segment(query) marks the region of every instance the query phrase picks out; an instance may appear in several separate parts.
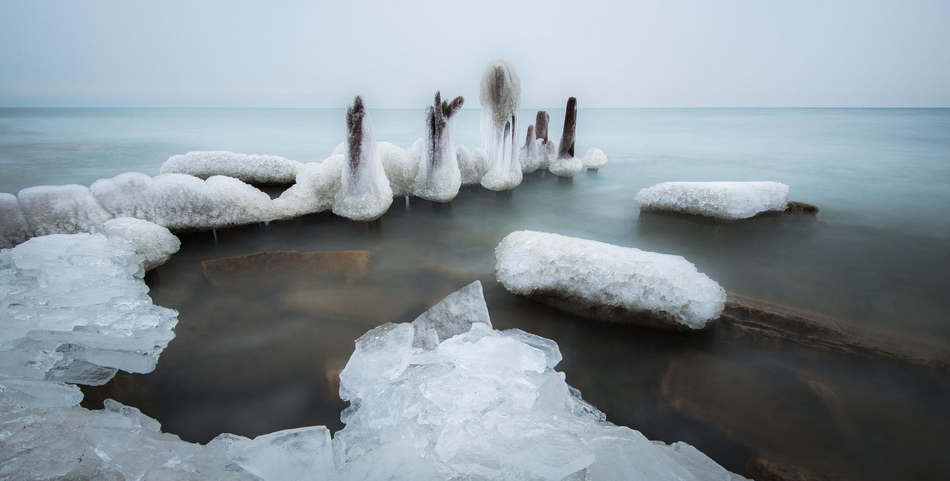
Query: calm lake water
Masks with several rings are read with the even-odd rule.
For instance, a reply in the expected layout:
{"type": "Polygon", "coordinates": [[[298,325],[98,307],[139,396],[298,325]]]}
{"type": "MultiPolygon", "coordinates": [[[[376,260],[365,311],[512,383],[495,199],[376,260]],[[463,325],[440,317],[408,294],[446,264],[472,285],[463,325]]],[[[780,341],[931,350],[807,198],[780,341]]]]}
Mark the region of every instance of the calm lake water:
{"type": "MultiPolygon", "coordinates": [[[[449,206],[397,199],[376,229],[325,214],[222,231],[182,235],[182,251],[148,277],[155,303],[180,310],[178,333],[151,375],[118,377],[110,393],[159,419],[166,430],[193,441],[207,441],[222,432],[254,435],[295,426],[323,424],[339,430],[339,402],[332,379],[352,351],[352,341],[377,324],[411,320],[443,296],[478,278],[482,281],[495,327],[518,327],[558,341],[565,358],[558,369],[614,422],[637,428],[652,439],[689,441],[731,470],[743,473],[747,459],[756,457],[861,479],[940,478],[950,474],[942,455],[950,440],[950,385],[947,373],[896,364],[738,342],[717,332],[686,336],[578,319],[509,294],[493,278],[493,249],[506,234],[521,229],[554,232],[685,257],[729,291],[829,316],[869,330],[949,349],[950,219],[950,109],[723,109],[579,110],[576,153],[599,146],[611,161],[597,173],[582,173],[569,182],[536,173],[508,195],[466,187],[449,206]],[[790,185],[789,199],[817,204],[818,222],[771,226],[718,224],[640,215],[633,199],[639,189],[673,180],[774,180],[790,185]],[[202,260],[276,250],[368,250],[373,257],[368,272],[353,276],[255,277],[248,283],[214,287],[202,277],[202,260]]],[[[0,193],[40,184],[85,184],[131,170],[155,175],[168,156],[198,149],[279,155],[301,161],[320,161],[345,137],[341,110],[0,109],[0,193]]],[[[377,139],[407,147],[424,132],[422,110],[370,111],[377,139]]],[[[456,130],[456,143],[478,145],[479,111],[462,110],[456,130]]],[[[552,132],[560,133],[563,111],[551,109],[552,132]]],[[[526,110],[522,130],[535,117],[526,110]]]]}

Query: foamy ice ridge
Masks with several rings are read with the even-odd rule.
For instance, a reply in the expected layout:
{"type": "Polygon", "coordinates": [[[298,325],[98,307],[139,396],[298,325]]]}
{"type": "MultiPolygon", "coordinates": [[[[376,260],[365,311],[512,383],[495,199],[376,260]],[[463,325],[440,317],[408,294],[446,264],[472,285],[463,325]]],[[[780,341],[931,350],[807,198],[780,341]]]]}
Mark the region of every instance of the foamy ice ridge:
{"type": "Polygon", "coordinates": [[[725,300],[724,289],[682,257],[651,252],[554,234],[529,231],[517,231],[505,237],[495,250],[495,274],[500,283],[510,292],[536,299],[576,315],[612,322],[626,322],[650,326],[684,330],[701,329],[720,316],[725,300]]]}
{"type": "Polygon", "coordinates": [[[159,423],[135,409],[107,399],[104,410],[91,411],[77,405],[83,396],[73,383],[102,384],[118,369],[141,373],[151,370],[176,321],[174,311],[151,305],[142,279],[142,259],[131,240],[94,234],[42,236],[0,253],[0,280],[5,291],[0,350],[0,479],[105,479],[314,480],[547,479],[610,480],[618,479],[741,480],[689,445],[653,443],[633,429],[612,425],[553,369],[562,358],[555,342],[518,330],[493,330],[478,281],[452,294],[410,324],[385,324],[357,339],[355,351],[341,375],[341,396],[352,404],[342,414],[347,426],[333,438],[323,425],[290,429],[250,438],[224,433],[205,445],[188,443],[161,431],[159,423]]]}
{"type": "Polygon", "coordinates": [[[297,174],[304,164],[300,162],[273,155],[244,154],[227,151],[193,151],[185,154],[171,156],[161,167],[160,173],[164,174],[177,173],[190,175],[204,179],[216,175],[222,175],[235,178],[251,184],[293,184],[297,174]]]}
{"type": "Polygon", "coordinates": [[[640,190],[635,198],[638,206],[642,211],[672,211],[725,219],[745,219],[767,211],[781,211],[787,208],[788,185],[776,182],[665,182],[640,190]]]}

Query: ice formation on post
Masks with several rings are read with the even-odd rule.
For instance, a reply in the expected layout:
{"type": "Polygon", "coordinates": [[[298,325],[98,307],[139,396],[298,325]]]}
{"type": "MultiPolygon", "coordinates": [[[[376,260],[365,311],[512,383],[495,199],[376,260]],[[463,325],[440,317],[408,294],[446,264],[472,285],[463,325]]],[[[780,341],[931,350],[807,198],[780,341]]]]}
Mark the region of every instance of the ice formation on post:
{"type": "Polygon", "coordinates": [[[516,140],[517,130],[517,113],[520,103],[520,80],[512,65],[505,61],[497,60],[492,62],[486,67],[481,83],[480,102],[482,106],[481,123],[482,147],[486,149],[489,155],[489,170],[481,180],[481,185],[488,189],[498,191],[512,189],[522,182],[522,171],[519,160],[519,151],[516,140]]]}
{"type": "Polygon", "coordinates": [[[776,182],[666,182],[640,190],[635,198],[638,206],[642,211],[672,211],[724,219],[745,219],[767,211],[781,211],[787,208],[788,185],[776,182]]]}
{"type": "Polygon", "coordinates": [[[720,316],[725,300],[725,291],[713,280],[696,270],[695,266],[682,257],[648,252],[599,242],[540,232],[517,231],[504,238],[495,251],[495,277],[510,292],[535,299],[576,315],[612,322],[628,322],[647,326],[683,330],[701,329],[720,316]]]}
{"type": "Polygon", "coordinates": [[[361,97],[357,96],[352,107],[348,108],[346,113],[347,133],[345,153],[345,163],[342,173],[340,191],[336,194],[332,209],[333,213],[356,221],[373,221],[382,216],[388,209],[392,202],[393,192],[384,170],[373,135],[371,125],[361,97]]]}
{"type": "Polygon", "coordinates": [[[289,184],[294,182],[297,174],[304,165],[300,162],[273,155],[262,155],[234,153],[227,151],[194,151],[183,154],[172,156],[162,164],[160,171],[161,174],[177,173],[186,174],[205,179],[212,176],[221,175],[235,178],[251,184],[289,184]]]}
{"type": "Polygon", "coordinates": [[[538,111],[536,115],[535,134],[538,144],[539,168],[546,169],[550,166],[553,161],[557,158],[558,146],[557,142],[549,140],[548,129],[550,118],[549,114],[545,111],[538,111]]]}
{"type": "Polygon", "coordinates": [[[451,295],[410,324],[386,324],[367,333],[356,342],[356,349],[341,375],[341,396],[352,404],[342,415],[346,426],[332,440],[336,471],[329,479],[483,479],[694,480],[707,479],[742,480],[690,446],[679,442],[670,446],[650,441],[637,431],[607,423],[604,414],[583,400],[565,381],[565,375],[554,370],[562,356],[555,342],[520,330],[499,331],[492,329],[480,283],[476,282],[451,295]]]}
{"type": "Polygon", "coordinates": [[[541,166],[541,157],[540,153],[541,143],[536,137],[535,131],[533,125],[528,125],[525,144],[521,149],[520,162],[522,166],[523,173],[530,173],[535,171],[541,166]]]}
{"type": "Polygon", "coordinates": [[[456,148],[452,140],[452,132],[454,128],[454,117],[462,107],[464,99],[460,96],[448,103],[441,100],[440,92],[436,92],[434,105],[426,108],[426,135],[423,161],[419,165],[413,192],[416,196],[435,202],[449,202],[457,195],[461,184],[461,175],[456,148]]]}
{"type": "Polygon", "coordinates": [[[576,98],[570,97],[567,103],[562,136],[559,145],[557,157],[549,165],[549,170],[556,175],[562,177],[572,177],[581,171],[583,165],[582,161],[574,156],[575,135],[576,125],[576,98]]]}

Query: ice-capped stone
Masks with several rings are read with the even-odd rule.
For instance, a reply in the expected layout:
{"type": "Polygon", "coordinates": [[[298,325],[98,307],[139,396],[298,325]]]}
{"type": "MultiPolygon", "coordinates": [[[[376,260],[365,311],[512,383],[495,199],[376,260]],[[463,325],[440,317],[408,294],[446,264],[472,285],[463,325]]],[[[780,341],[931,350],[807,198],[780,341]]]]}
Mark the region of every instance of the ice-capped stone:
{"type": "Polygon", "coordinates": [[[19,204],[17,197],[12,194],[6,193],[0,193],[0,249],[12,247],[23,242],[30,237],[28,225],[19,204]]]}
{"type": "Polygon", "coordinates": [[[567,102],[564,125],[556,159],[550,162],[549,169],[551,172],[560,177],[573,177],[583,169],[583,162],[574,156],[576,117],[577,110],[575,97],[570,97],[567,102]]]}
{"type": "Polygon", "coordinates": [[[649,441],[639,432],[607,423],[602,413],[581,398],[578,391],[566,384],[564,374],[553,370],[561,356],[555,342],[520,330],[493,331],[478,283],[473,283],[444,299],[417,319],[413,324],[383,325],[364,335],[341,377],[341,391],[351,403],[343,418],[346,425],[332,440],[336,472],[330,479],[508,479],[667,480],[742,479],[719,476],[726,471],[714,463],[708,465],[682,447],[649,441]],[[434,345],[427,349],[413,348],[411,336],[423,332],[434,345]],[[454,316],[477,321],[459,324],[454,316]],[[424,323],[434,328],[412,331],[424,323]]]}
{"type": "Polygon", "coordinates": [[[487,309],[480,281],[475,281],[448,296],[418,317],[411,323],[414,327],[415,335],[413,342],[413,347],[432,349],[439,343],[456,335],[468,332],[472,324],[481,323],[491,326],[490,318],[487,309]]]}
{"type": "Polygon", "coordinates": [[[312,213],[320,212],[330,209],[333,199],[340,187],[340,181],[343,159],[342,155],[329,158],[320,163],[307,163],[298,171],[295,183],[277,198],[271,201],[274,217],[278,219],[286,219],[312,213]]]}
{"type": "Polygon", "coordinates": [[[665,182],[643,189],[636,194],[636,201],[639,208],[644,211],[672,211],[725,219],[745,219],[767,211],[778,211],[785,210],[787,206],[787,196],[789,188],[786,184],[775,182],[665,182]]]}
{"type": "Polygon", "coordinates": [[[172,156],[161,165],[160,174],[178,173],[190,175],[204,179],[217,175],[232,177],[251,184],[289,184],[294,182],[297,174],[304,165],[300,162],[273,155],[263,155],[235,153],[227,151],[194,151],[184,154],[172,156]]]}
{"type": "Polygon", "coordinates": [[[436,202],[449,202],[456,196],[461,185],[461,172],[459,167],[458,154],[452,139],[452,131],[454,130],[455,116],[465,101],[460,95],[450,102],[441,101],[440,92],[436,92],[434,105],[426,108],[426,132],[423,161],[419,163],[417,175],[412,193],[421,198],[436,202]]]}
{"type": "Polygon", "coordinates": [[[73,184],[61,186],[38,186],[26,188],[19,192],[18,199],[22,213],[30,229],[30,233],[33,237],[51,234],[70,234],[90,231],[101,226],[104,222],[112,217],[96,200],[88,187],[73,184]]]}
{"type": "Polygon", "coordinates": [[[498,191],[512,189],[521,183],[523,174],[519,159],[520,155],[516,139],[518,128],[517,116],[521,93],[520,80],[512,64],[502,60],[497,60],[489,63],[484,72],[481,83],[480,102],[482,107],[481,122],[482,147],[489,153],[489,169],[481,180],[482,187],[498,191]]]}
{"type": "Polygon", "coordinates": [[[179,250],[181,244],[179,239],[170,232],[167,228],[145,220],[128,217],[121,217],[106,221],[101,230],[108,237],[116,237],[124,239],[132,243],[135,252],[143,256],[144,269],[149,270],[165,263],[171,256],[179,250]]]}
{"type": "Polygon", "coordinates": [[[392,202],[393,192],[384,170],[372,132],[372,128],[361,97],[357,96],[352,107],[348,107],[346,115],[347,131],[345,162],[341,178],[341,187],[335,198],[332,209],[335,214],[357,221],[373,221],[382,216],[388,209],[392,202]]]}
{"type": "Polygon", "coordinates": [[[655,253],[554,234],[518,230],[504,238],[495,251],[495,272],[497,278],[509,292],[536,299],[573,314],[605,321],[635,323],[649,326],[684,330],[701,329],[719,317],[724,306],[725,292],[716,282],[696,270],[695,266],[682,257],[655,253]]]}
{"type": "Polygon", "coordinates": [[[328,479],[334,470],[330,431],[325,426],[314,426],[280,431],[259,436],[253,439],[242,439],[231,443],[227,450],[228,458],[235,462],[247,471],[265,480],[272,481],[282,480],[291,481],[310,479],[328,479]]]}
{"type": "Polygon", "coordinates": [[[608,160],[606,155],[600,148],[590,148],[585,154],[583,160],[583,168],[596,170],[605,165],[608,160]]]}
{"type": "Polygon", "coordinates": [[[133,217],[153,222],[172,230],[206,229],[253,223],[271,220],[274,216],[269,195],[237,179],[224,176],[213,176],[205,180],[185,174],[163,174],[154,178],[138,173],[124,173],[109,179],[102,179],[95,182],[90,189],[95,197],[107,212],[116,217],[133,217]]]}

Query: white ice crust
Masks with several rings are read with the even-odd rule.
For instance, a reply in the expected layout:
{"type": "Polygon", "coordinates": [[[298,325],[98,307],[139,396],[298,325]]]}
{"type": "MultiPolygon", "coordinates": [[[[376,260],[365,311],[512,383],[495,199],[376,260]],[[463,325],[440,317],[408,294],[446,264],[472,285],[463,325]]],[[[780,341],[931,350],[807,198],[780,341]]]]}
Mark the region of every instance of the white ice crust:
{"type": "Polygon", "coordinates": [[[387,211],[393,200],[393,191],[385,172],[383,162],[378,152],[378,147],[373,136],[369,115],[363,115],[362,120],[362,136],[358,141],[360,146],[346,145],[344,158],[348,159],[352,153],[359,152],[357,169],[351,169],[345,159],[343,167],[340,188],[335,197],[332,207],[333,213],[356,221],[372,221],[378,219],[387,211]]]}
{"type": "Polygon", "coordinates": [[[588,169],[598,169],[604,166],[608,160],[606,154],[600,149],[595,147],[589,149],[585,154],[583,160],[583,168],[588,169]]]}
{"type": "Polygon", "coordinates": [[[560,177],[572,177],[578,174],[583,168],[583,164],[582,160],[575,157],[571,156],[569,157],[557,158],[551,162],[548,168],[550,172],[560,177]]]}
{"type": "Polygon", "coordinates": [[[495,250],[495,275],[501,284],[513,293],[545,300],[562,309],[608,321],[628,320],[613,317],[619,310],[630,315],[629,322],[637,322],[636,317],[648,315],[647,324],[678,329],[702,329],[721,314],[725,300],[725,292],[719,284],[696,270],[695,266],[682,257],[650,252],[555,234],[527,231],[517,231],[505,237],[495,250]]]}
{"type": "Polygon", "coordinates": [[[190,175],[204,179],[217,175],[229,176],[253,184],[286,184],[293,183],[299,171],[304,165],[300,162],[273,155],[262,155],[237,153],[226,151],[194,151],[184,154],[171,156],[161,167],[160,173],[164,174],[177,173],[190,175]]]}
{"type": "Polygon", "coordinates": [[[781,211],[787,208],[788,185],[776,182],[668,182],[659,184],[640,190],[636,196],[637,206],[644,211],[672,211],[724,219],[745,219],[767,211],[781,211]]]}
{"type": "Polygon", "coordinates": [[[108,237],[118,237],[130,242],[135,252],[143,256],[143,266],[146,271],[163,264],[175,253],[179,250],[181,244],[179,239],[170,232],[167,228],[145,220],[128,217],[120,217],[105,222],[101,230],[108,237]]]}
{"type": "Polygon", "coordinates": [[[7,479],[89,479],[330,480],[525,479],[742,480],[687,444],[652,442],[630,428],[612,425],[554,370],[562,356],[555,342],[518,330],[494,331],[478,281],[454,293],[409,324],[385,324],[357,339],[355,351],[341,374],[340,395],[352,403],[342,414],[347,426],[333,438],[323,425],[291,429],[249,438],[224,433],[205,445],[190,444],[160,431],[160,424],[134,408],[107,399],[104,411],[90,411],[78,406],[82,395],[72,383],[102,384],[118,369],[147,373],[172,335],[176,312],[150,305],[142,278],[141,258],[127,241],[100,235],[78,234],[40,237],[0,253],[0,282],[14,301],[2,303],[4,317],[14,320],[0,331],[0,451],[0,477],[7,479]]]}

